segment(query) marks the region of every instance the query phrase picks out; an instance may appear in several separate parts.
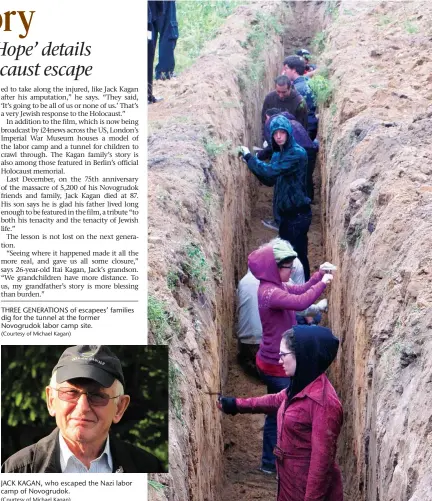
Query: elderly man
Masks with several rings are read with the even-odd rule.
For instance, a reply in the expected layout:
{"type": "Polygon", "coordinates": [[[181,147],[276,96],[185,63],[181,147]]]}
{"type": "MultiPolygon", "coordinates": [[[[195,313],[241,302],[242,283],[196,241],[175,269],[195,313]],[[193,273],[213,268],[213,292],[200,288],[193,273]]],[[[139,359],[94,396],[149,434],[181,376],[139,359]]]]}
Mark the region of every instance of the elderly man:
{"type": "Polygon", "coordinates": [[[35,444],[25,448],[12,455],[2,466],[2,473],[144,473],[163,472],[163,468],[157,458],[141,449],[118,439],[109,433],[111,425],[120,421],[130,402],[130,397],[124,394],[124,378],[120,361],[107,346],[82,345],[67,348],[63,353],[53,371],[50,383],[46,388],[47,406],[50,415],[56,418],[57,427],[52,433],[35,444]]]}

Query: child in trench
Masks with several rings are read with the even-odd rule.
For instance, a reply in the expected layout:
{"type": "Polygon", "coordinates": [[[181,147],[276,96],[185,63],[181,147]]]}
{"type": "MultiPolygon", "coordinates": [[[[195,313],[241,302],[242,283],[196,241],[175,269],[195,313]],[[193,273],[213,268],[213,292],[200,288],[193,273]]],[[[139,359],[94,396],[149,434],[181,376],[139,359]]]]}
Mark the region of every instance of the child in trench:
{"type": "Polygon", "coordinates": [[[277,442],[275,449],[278,483],[277,501],[310,501],[319,499],[325,501],[343,501],[343,490],[340,470],[335,461],[337,442],[343,419],[343,410],[338,397],[325,372],[336,357],[339,341],[328,328],[321,327],[296,326],[283,334],[280,344],[279,363],[283,369],[287,378],[292,378],[292,384],[275,394],[251,398],[220,397],[217,403],[218,408],[228,414],[234,415],[238,413],[277,413],[277,442]]]}
{"type": "Polygon", "coordinates": [[[307,168],[308,160],[306,151],[294,139],[292,126],[288,119],[278,114],[272,121],[270,127],[273,153],[270,163],[265,163],[252,155],[247,147],[241,145],[240,149],[243,160],[247,163],[248,167],[262,183],[268,186],[274,186],[274,219],[280,221],[279,230],[279,237],[291,243],[304,267],[305,278],[309,281],[310,271],[308,256],[308,239],[307,235],[312,219],[312,214],[310,204],[311,200],[307,194],[307,168]]]}

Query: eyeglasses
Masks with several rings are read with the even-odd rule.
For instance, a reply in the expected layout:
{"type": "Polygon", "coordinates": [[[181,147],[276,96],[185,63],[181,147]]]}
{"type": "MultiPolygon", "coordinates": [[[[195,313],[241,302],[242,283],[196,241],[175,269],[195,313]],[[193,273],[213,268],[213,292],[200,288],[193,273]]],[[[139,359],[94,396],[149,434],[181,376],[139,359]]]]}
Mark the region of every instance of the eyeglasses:
{"type": "Polygon", "coordinates": [[[284,358],[285,356],[289,354],[293,354],[295,352],[279,352],[279,356],[280,358],[284,358]]]}
{"type": "Polygon", "coordinates": [[[279,268],[286,269],[292,269],[295,267],[292,265],[288,265],[290,266],[282,266],[279,268]]]}
{"type": "Polygon", "coordinates": [[[76,389],[63,387],[63,388],[50,388],[57,390],[59,399],[63,401],[70,402],[77,402],[83,394],[87,396],[87,399],[90,405],[96,407],[102,407],[108,405],[109,401],[112,399],[118,398],[121,395],[110,397],[105,393],[98,393],[88,392],[76,389]]]}

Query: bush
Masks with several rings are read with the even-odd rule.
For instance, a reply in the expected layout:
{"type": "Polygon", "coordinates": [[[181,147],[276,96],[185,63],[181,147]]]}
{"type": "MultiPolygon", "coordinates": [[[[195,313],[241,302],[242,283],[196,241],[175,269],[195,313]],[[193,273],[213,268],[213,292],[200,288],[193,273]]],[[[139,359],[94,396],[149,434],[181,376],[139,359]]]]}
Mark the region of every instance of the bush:
{"type": "Polygon", "coordinates": [[[324,105],[330,101],[333,92],[333,88],[332,84],[329,79],[323,76],[318,74],[309,80],[309,86],[314,94],[316,101],[318,105],[324,105]]]}

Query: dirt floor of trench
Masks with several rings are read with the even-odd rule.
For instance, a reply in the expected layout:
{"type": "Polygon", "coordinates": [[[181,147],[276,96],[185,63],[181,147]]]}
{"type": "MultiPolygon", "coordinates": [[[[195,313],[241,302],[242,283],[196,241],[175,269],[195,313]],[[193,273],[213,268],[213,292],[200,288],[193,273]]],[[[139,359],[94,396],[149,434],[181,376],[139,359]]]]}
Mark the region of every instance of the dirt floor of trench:
{"type": "MultiPolygon", "coordinates": [[[[224,446],[224,473],[225,477],[221,500],[228,501],[235,499],[259,500],[274,499],[276,495],[277,483],[275,477],[257,471],[261,463],[262,433],[265,415],[246,414],[233,417],[225,415],[223,424],[224,446]]],[[[242,397],[251,396],[258,396],[266,394],[266,387],[258,379],[246,374],[236,360],[237,344],[236,337],[232,336],[230,342],[228,381],[223,391],[225,395],[242,397]]],[[[262,224],[261,220],[270,217],[272,212],[272,201],[273,189],[262,186],[258,192],[256,202],[250,222],[250,235],[248,241],[248,253],[277,236],[276,232],[268,229],[262,224]]],[[[320,217],[321,210],[319,168],[315,169],[315,190],[317,194],[312,208],[313,214],[312,224],[308,234],[309,240],[309,261],[313,272],[324,261],[322,235],[320,217]]],[[[326,323],[327,319],[324,313],[322,323],[326,323]]],[[[245,272],[247,266],[245,261],[245,272]]]]}

